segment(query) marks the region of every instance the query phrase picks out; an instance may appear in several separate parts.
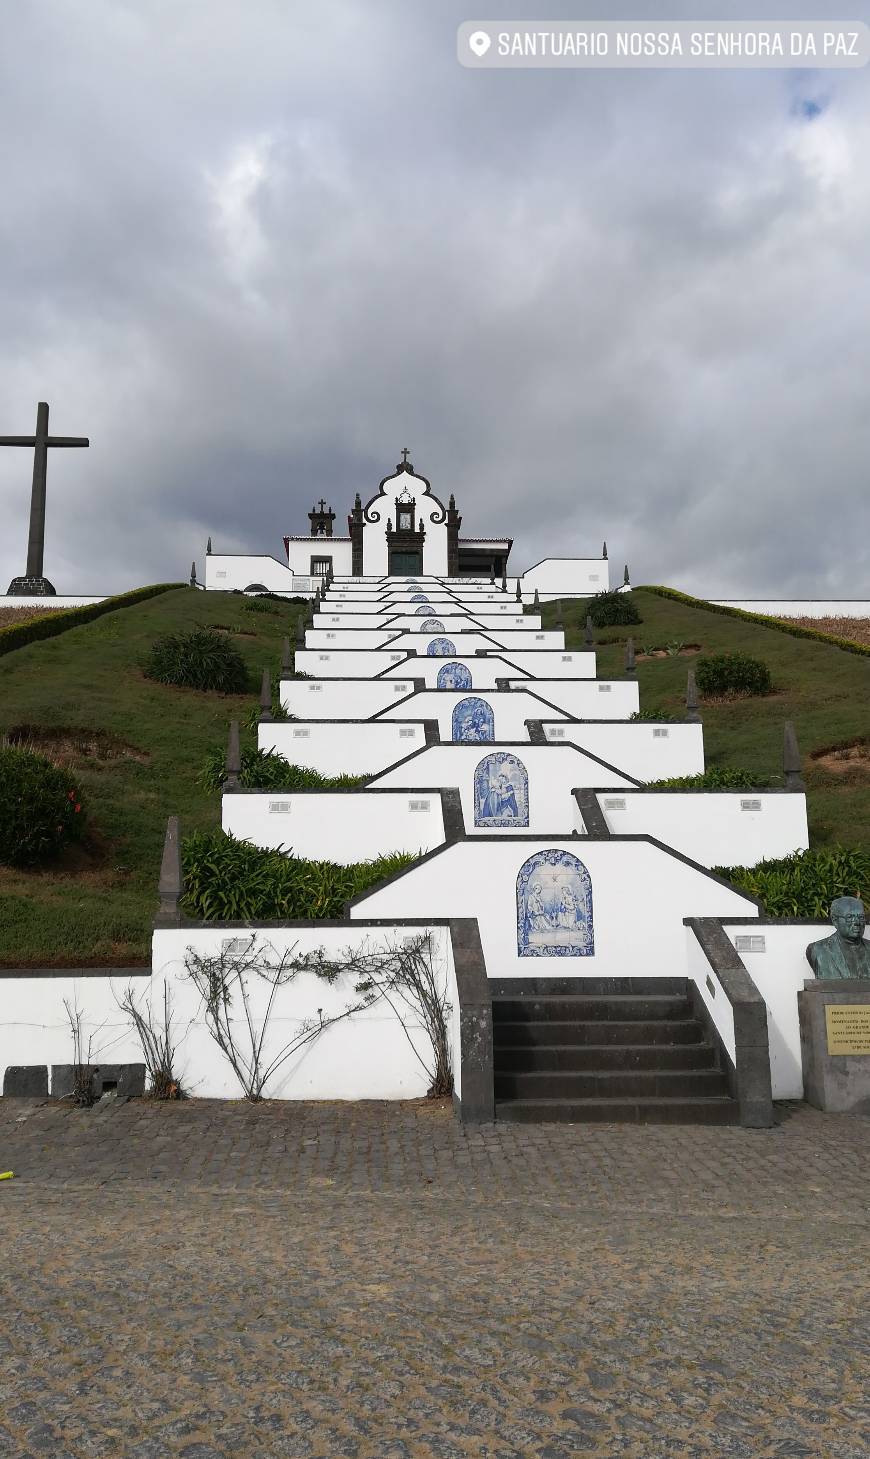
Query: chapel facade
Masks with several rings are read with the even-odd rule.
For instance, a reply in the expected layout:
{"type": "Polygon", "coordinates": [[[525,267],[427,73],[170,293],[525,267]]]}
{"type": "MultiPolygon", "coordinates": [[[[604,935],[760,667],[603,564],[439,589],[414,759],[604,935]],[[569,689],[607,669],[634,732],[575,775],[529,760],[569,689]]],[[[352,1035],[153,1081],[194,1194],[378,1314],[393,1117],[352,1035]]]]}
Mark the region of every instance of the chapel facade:
{"type": "Polygon", "coordinates": [[[432,491],[429,480],[416,472],[405,448],[394,472],[380,480],[378,490],[364,503],[359,492],[347,517],[347,535],[335,535],[336,513],[322,497],[309,513],[309,534],[284,536],[288,567],[294,574],[315,577],[493,577],[500,580],[506,573],[512,538],[460,537],[462,518],[451,492],[446,506],[432,491]]]}

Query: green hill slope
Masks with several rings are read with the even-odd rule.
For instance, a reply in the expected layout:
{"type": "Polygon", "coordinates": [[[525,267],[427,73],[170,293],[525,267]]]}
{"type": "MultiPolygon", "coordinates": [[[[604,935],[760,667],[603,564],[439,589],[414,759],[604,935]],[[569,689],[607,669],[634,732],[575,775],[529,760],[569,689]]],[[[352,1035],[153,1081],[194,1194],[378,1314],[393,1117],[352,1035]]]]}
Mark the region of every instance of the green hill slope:
{"type": "Polygon", "coordinates": [[[88,815],[88,837],[82,850],[72,848],[64,864],[30,874],[0,867],[0,965],[128,964],[148,960],[161,848],[167,814],[180,813],[187,831],[219,824],[219,798],[200,789],[195,782],[207,750],[225,741],[229,718],[245,718],[258,701],[255,688],[264,667],[278,668],[283,635],[295,636],[299,605],[269,603],[274,612],[253,612],[240,596],[179,588],[0,657],[0,733],[26,736],[73,767],[88,815]],[[226,626],[251,670],[251,695],[239,698],[173,688],[144,679],[139,667],[155,637],[199,625],[226,626]]]}
{"type": "MultiPolygon", "coordinates": [[[[870,660],[832,646],[690,604],[663,598],[641,587],[633,595],[644,622],[634,627],[596,630],[600,676],[623,675],[625,639],[632,633],[637,649],[687,646],[676,657],[640,658],[636,667],[643,710],[660,710],[678,717],[683,715],[687,669],[699,656],[687,647],[698,644],[702,654],[742,651],[766,662],[771,670],[776,691],[767,697],[701,704],[707,764],[744,765],[766,781],[782,773],[782,723],[790,718],[796,725],[808,794],[811,845],[833,842],[870,848],[870,758],[841,762],[812,757],[835,745],[870,736],[870,660]]],[[[549,627],[561,616],[571,647],[582,648],[586,609],[578,603],[564,603],[564,612],[552,604],[545,605],[544,620],[549,627]]]]}

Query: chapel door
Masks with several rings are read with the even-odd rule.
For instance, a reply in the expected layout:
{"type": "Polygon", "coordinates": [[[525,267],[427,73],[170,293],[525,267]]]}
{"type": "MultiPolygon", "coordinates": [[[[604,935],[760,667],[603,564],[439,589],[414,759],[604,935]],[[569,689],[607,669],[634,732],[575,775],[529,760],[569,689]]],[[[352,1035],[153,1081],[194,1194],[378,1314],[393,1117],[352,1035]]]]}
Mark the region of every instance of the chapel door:
{"type": "Polygon", "coordinates": [[[408,576],[415,577],[423,574],[422,550],[407,550],[391,549],[389,557],[389,576],[408,576]]]}

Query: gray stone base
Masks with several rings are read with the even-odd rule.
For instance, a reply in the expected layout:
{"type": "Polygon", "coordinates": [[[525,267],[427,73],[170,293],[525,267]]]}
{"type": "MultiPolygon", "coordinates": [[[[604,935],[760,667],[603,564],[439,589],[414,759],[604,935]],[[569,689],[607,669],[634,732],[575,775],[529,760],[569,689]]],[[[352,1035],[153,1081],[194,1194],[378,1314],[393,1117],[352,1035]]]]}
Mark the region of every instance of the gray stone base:
{"type": "Polygon", "coordinates": [[[832,1004],[862,1005],[870,1008],[870,984],[863,980],[845,980],[813,979],[806,981],[803,991],[798,993],[798,1003],[805,1098],[808,1103],[824,1111],[870,1114],[870,1054],[829,1054],[825,1008],[832,1004]]]}
{"type": "Polygon", "coordinates": [[[32,577],[22,576],[13,578],[7,591],[7,595],[16,596],[56,596],[56,590],[46,577],[32,577]]]}
{"type": "MultiPolygon", "coordinates": [[[[142,1097],[145,1091],[145,1064],[102,1064],[91,1068],[91,1093],[95,1100],[110,1088],[115,1087],[119,1096],[142,1097]]],[[[74,1093],[74,1064],[51,1066],[51,1093],[54,1098],[68,1097],[74,1093]]]]}
{"type": "Polygon", "coordinates": [[[37,1066],[10,1066],[6,1068],[3,1080],[3,1095],[10,1097],[39,1098],[48,1096],[48,1068],[44,1065],[37,1066]]]}

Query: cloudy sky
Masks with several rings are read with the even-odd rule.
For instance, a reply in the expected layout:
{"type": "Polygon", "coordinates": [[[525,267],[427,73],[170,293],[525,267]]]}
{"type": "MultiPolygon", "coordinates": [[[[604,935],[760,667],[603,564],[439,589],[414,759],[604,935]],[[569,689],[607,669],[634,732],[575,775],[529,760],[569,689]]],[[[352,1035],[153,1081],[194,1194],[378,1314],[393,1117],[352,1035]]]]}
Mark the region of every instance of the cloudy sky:
{"type": "MultiPolygon", "coordinates": [[[[515,569],[548,555],[596,553],[605,537],[616,562],[630,561],[632,577],[715,595],[870,596],[870,71],[470,71],[456,63],[456,25],[481,14],[451,0],[5,0],[0,58],[0,433],[32,432],[38,399],[50,401],[53,431],[91,436],[90,451],[50,453],[46,571],[60,591],[102,592],[185,576],[211,533],[216,550],[282,553],[281,533],[306,530],[309,504],[323,493],[343,516],[356,490],[371,493],[405,446],[438,493],[455,492],[468,532],[513,533],[515,569]]],[[[0,450],[0,588],[25,566],[31,461],[23,450],[0,450]]],[[[750,9],[662,3],[607,10],[610,18],[753,17],[750,9]]],[[[502,0],[482,16],[542,19],[568,10],[544,0],[502,0]]],[[[824,9],[798,0],[764,0],[763,18],[812,19],[824,9]]],[[[600,19],[602,6],[585,0],[567,13],[600,19]]],[[[848,0],[837,18],[862,13],[848,0]]]]}

